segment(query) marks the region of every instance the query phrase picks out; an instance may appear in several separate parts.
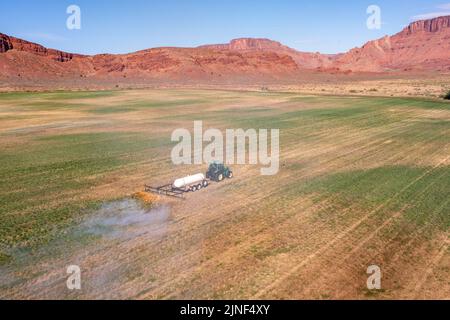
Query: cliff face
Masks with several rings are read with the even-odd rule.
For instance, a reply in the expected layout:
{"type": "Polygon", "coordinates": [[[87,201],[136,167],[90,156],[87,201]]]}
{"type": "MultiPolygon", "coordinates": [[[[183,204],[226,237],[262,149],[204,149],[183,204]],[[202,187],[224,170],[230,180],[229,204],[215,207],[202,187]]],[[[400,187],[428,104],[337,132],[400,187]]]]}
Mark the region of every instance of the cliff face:
{"type": "Polygon", "coordinates": [[[6,35],[0,33],[0,53],[3,53],[7,51],[12,49],[12,44],[10,39],[11,38],[6,35]]]}
{"type": "Polygon", "coordinates": [[[285,46],[278,42],[262,38],[241,38],[232,40],[229,44],[221,44],[201,46],[200,48],[218,50],[226,50],[242,52],[248,52],[252,51],[256,52],[260,51],[273,52],[291,57],[296,63],[298,68],[305,69],[313,69],[323,67],[328,67],[334,59],[334,55],[325,55],[318,53],[301,52],[285,46]]]}
{"type": "MultiPolygon", "coordinates": [[[[280,78],[298,73],[298,66],[291,56],[269,50],[240,50],[220,49],[211,47],[195,48],[158,48],[145,50],[133,53],[120,55],[106,54],[88,56],[73,54],[46,48],[37,44],[1,34],[0,71],[0,78],[20,74],[21,77],[35,79],[48,77],[54,79],[59,77],[68,78],[72,77],[78,79],[86,77],[95,78],[128,78],[175,79],[229,79],[242,77],[259,78],[280,78]]],[[[239,46],[243,45],[233,42],[239,46]]]]}
{"type": "Polygon", "coordinates": [[[240,39],[236,39],[229,41],[231,42],[227,44],[205,45],[197,48],[220,50],[246,51],[259,50],[277,50],[289,48],[282,45],[281,43],[267,39],[259,38],[241,38],[240,39]]]}
{"type": "Polygon", "coordinates": [[[410,35],[421,32],[428,32],[430,33],[435,32],[439,32],[450,28],[450,16],[443,16],[445,17],[440,17],[429,20],[423,20],[414,22],[404,29],[400,34],[405,35],[410,35]]]}
{"type": "Polygon", "coordinates": [[[363,47],[353,49],[336,60],[334,67],[344,69],[355,71],[383,72],[388,71],[426,70],[435,71],[446,71],[450,70],[450,16],[446,16],[433,19],[414,22],[399,33],[393,36],[385,36],[384,38],[366,43],[363,47]]]}
{"type": "Polygon", "coordinates": [[[360,72],[381,72],[419,70],[432,71],[450,71],[450,16],[414,22],[397,34],[369,42],[360,48],[355,48],[344,54],[336,55],[327,55],[316,53],[300,52],[273,40],[246,38],[236,39],[227,44],[208,45],[195,48],[155,48],[128,54],[118,55],[107,54],[91,56],[79,55],[46,48],[40,45],[0,33],[0,79],[21,76],[36,79],[54,78],[63,77],[68,79],[73,78],[99,77],[108,78],[120,77],[158,79],[169,81],[173,79],[203,80],[216,79],[238,79],[244,77],[253,79],[266,78],[287,79],[301,75],[304,70],[327,73],[360,72]]]}
{"type": "Polygon", "coordinates": [[[0,53],[4,53],[10,50],[14,49],[18,51],[26,52],[42,56],[48,57],[53,60],[60,62],[64,62],[72,60],[76,56],[82,56],[73,54],[52,49],[48,49],[38,44],[37,44],[3,34],[0,33],[0,53]]]}
{"type": "Polygon", "coordinates": [[[230,50],[275,50],[287,48],[278,42],[267,39],[260,39],[244,38],[239,39],[231,40],[229,47],[230,50]]]}

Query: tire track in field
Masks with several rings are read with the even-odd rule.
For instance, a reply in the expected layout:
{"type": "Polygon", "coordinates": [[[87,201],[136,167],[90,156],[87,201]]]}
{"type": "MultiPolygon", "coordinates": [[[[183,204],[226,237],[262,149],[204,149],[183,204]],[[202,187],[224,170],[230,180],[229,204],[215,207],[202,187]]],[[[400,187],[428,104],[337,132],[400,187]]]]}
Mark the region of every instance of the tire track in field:
{"type": "MultiPolygon", "coordinates": [[[[357,252],[364,248],[366,244],[372,240],[381,230],[390,225],[404,214],[405,209],[409,206],[406,204],[398,211],[387,219],[377,228],[366,237],[363,236],[364,240],[358,241],[358,245],[356,246],[347,254],[345,256],[339,264],[340,268],[335,268],[337,274],[344,275],[342,266],[346,266],[346,261],[351,257],[357,252]]],[[[437,181],[435,179],[418,193],[416,196],[416,198],[420,195],[425,194],[437,181]]],[[[314,283],[310,283],[305,289],[306,290],[310,289],[312,285],[325,278],[328,275],[319,275],[319,277],[314,283]]],[[[429,225],[427,224],[419,229],[414,231],[416,233],[426,227],[429,225]]],[[[436,179],[440,179],[447,174],[445,172],[436,179]]],[[[401,232],[399,231],[395,234],[397,235],[401,232]]],[[[395,236],[390,237],[395,239],[395,236]]]]}
{"type": "MultiPolygon", "coordinates": [[[[387,162],[396,157],[400,154],[406,153],[405,152],[403,149],[402,151],[396,154],[395,154],[389,158],[388,159],[384,159],[386,162],[387,160],[387,162]]],[[[349,211],[347,210],[352,208],[350,207],[349,207],[343,211],[341,212],[344,212],[349,211]]],[[[328,200],[333,198],[333,196],[330,196],[329,198],[328,196],[328,200]]],[[[360,178],[359,177],[364,175],[364,173],[360,175],[356,178],[360,178]]],[[[324,202],[326,200],[325,198],[324,202]]],[[[414,144],[413,147],[414,149],[414,144]]]]}
{"type": "MultiPolygon", "coordinates": [[[[332,154],[335,149],[329,148],[331,149],[327,149],[330,150],[325,154],[332,154]]],[[[333,159],[326,163],[330,163],[337,162],[335,161],[337,160],[333,159]]],[[[360,139],[360,141],[364,141],[366,139],[360,139]]],[[[347,141],[351,139],[352,137],[354,138],[353,136],[349,138],[348,139],[347,141]]],[[[364,146],[358,149],[359,151],[362,148],[364,148],[364,146]]],[[[344,155],[347,156],[345,155],[349,154],[353,152],[348,152],[348,153],[344,155]]],[[[318,156],[318,157],[323,155],[322,154],[318,156]]],[[[330,136],[328,133],[327,136],[330,136]]],[[[274,190],[277,190],[275,187],[274,190]]],[[[399,127],[395,128],[395,129],[399,129],[397,128],[399,127]]],[[[209,221],[211,220],[207,220],[207,222],[209,221]]],[[[374,143],[369,143],[372,144],[374,143]]],[[[259,199],[261,199],[260,197],[259,199]]]]}
{"type": "MultiPolygon", "coordinates": [[[[233,247],[226,251],[232,250],[230,251],[238,251],[243,248],[247,247],[252,243],[254,243],[255,239],[250,239],[250,240],[243,243],[241,243],[240,248],[233,247]]],[[[402,154],[404,153],[404,149],[393,156],[390,158],[394,158],[400,154],[402,154]]],[[[218,219],[213,219],[215,220],[213,221],[222,219],[220,216],[218,219]]],[[[261,199],[265,196],[261,196],[257,199],[261,199]]],[[[218,259],[214,258],[216,260],[220,260],[220,257],[218,257],[216,258],[218,259]]],[[[271,227],[268,227],[264,229],[266,230],[271,227]]],[[[385,161],[389,161],[389,159],[385,159],[385,161]]],[[[332,198],[335,196],[331,196],[328,198],[332,198]]],[[[330,160],[330,162],[333,162],[333,160],[330,160]]],[[[213,220],[209,221],[210,222],[213,220]]],[[[196,213],[195,215],[197,215],[196,213]]],[[[289,220],[289,217],[288,218],[289,220]]]]}
{"type": "MultiPolygon", "coordinates": [[[[397,250],[389,261],[389,265],[383,268],[383,274],[394,274],[398,271],[396,267],[401,261],[405,254],[407,252],[411,249],[415,249],[419,246],[423,244],[423,239],[426,239],[427,234],[424,233],[429,230],[429,228],[433,226],[438,217],[437,215],[433,215],[426,224],[421,227],[417,229],[412,233],[403,237],[407,241],[402,242],[402,238],[396,241],[403,243],[402,250],[397,250]]],[[[400,273],[400,275],[410,274],[403,270],[400,273]]],[[[446,201],[440,208],[444,208],[449,201],[446,201]]],[[[388,244],[393,242],[393,238],[388,244]]],[[[414,272],[417,274],[417,271],[414,272]]]]}
{"type": "MultiPolygon", "coordinates": [[[[393,222],[393,220],[398,218],[403,212],[406,207],[406,206],[399,211],[394,217],[390,217],[388,221],[385,221],[381,227],[374,231],[376,232],[371,234],[371,238],[373,238],[374,234],[379,231],[384,227],[385,227],[390,223],[388,222],[393,222]]],[[[424,194],[435,182],[432,183],[427,185],[426,188],[420,191],[420,194],[424,194]]],[[[336,273],[341,274],[343,274],[342,268],[337,268],[336,273]]],[[[351,255],[352,254],[348,254],[343,260],[347,260],[351,255]]],[[[326,275],[320,275],[320,278],[324,278],[328,275],[324,274],[326,275]]],[[[311,284],[307,287],[307,289],[313,285],[315,284],[313,283],[309,283],[311,284]]],[[[445,173],[441,175],[440,174],[439,178],[445,176],[445,173]]],[[[359,245],[357,249],[361,249],[362,245],[359,245]]],[[[356,252],[355,248],[352,252],[356,252]]],[[[343,261],[342,263],[339,265],[343,265],[343,261]]],[[[417,232],[417,231],[418,230],[414,231],[417,232]]],[[[427,226],[423,227],[424,228],[427,226]]],[[[366,242],[368,241],[363,241],[366,242]]]]}
{"type": "MultiPolygon", "coordinates": [[[[247,241],[245,242],[240,245],[241,249],[247,247],[252,243],[254,243],[255,239],[254,238],[247,241]]],[[[313,208],[323,204],[324,199],[321,203],[315,206],[308,208],[304,209],[307,210],[304,212],[310,212],[308,211],[315,209],[313,208]]],[[[235,251],[239,251],[239,248],[234,247],[227,250],[235,251]]],[[[327,198],[331,199],[335,197],[334,195],[331,195],[327,198]]],[[[259,198],[257,199],[261,199],[265,197],[266,196],[259,196],[259,198]]],[[[266,230],[270,228],[271,227],[268,227],[264,229],[266,230]]],[[[329,161],[331,162],[335,161],[333,159],[329,161]]],[[[217,257],[217,260],[220,260],[220,257],[217,257]]],[[[366,173],[363,173],[360,175],[364,175],[366,173]]],[[[404,151],[400,152],[399,153],[399,154],[403,152],[404,151]]],[[[219,219],[220,221],[221,217],[219,217],[219,219]]],[[[210,223],[212,220],[208,222],[210,223]]],[[[325,169],[321,170],[324,171],[325,169]]],[[[199,215],[197,214],[196,214],[194,215],[199,215]]],[[[217,219],[216,219],[214,220],[219,220],[217,219]]],[[[394,157],[396,156],[395,154],[394,157]]],[[[306,173],[305,176],[307,175],[306,173]]]]}
{"type": "Polygon", "coordinates": [[[254,299],[258,299],[262,296],[282,283],[287,279],[293,274],[299,270],[311,260],[313,259],[323,252],[330,248],[336,243],[342,239],[359,226],[366,220],[371,217],[384,207],[389,203],[411,187],[430,173],[436,169],[450,158],[450,155],[434,167],[428,170],[406,186],[402,190],[370,212],[361,218],[353,224],[348,228],[339,234],[332,240],[315,252],[311,254],[303,261],[298,265],[288,271],[282,276],[276,280],[270,285],[256,293],[252,298],[254,299]]]}
{"type": "Polygon", "coordinates": [[[425,284],[430,275],[432,275],[432,274],[434,270],[439,264],[447,252],[447,251],[449,247],[450,241],[448,238],[444,240],[442,245],[440,249],[436,255],[432,258],[423,276],[418,282],[415,287],[413,291],[412,296],[413,299],[417,299],[420,293],[420,291],[425,284]]]}
{"type": "MultiPolygon", "coordinates": [[[[398,130],[398,125],[395,129],[394,127],[394,130],[398,130]]],[[[363,146],[358,149],[358,150],[365,147],[366,146],[363,146]]],[[[334,162],[335,160],[332,159],[330,162],[334,162]]],[[[353,153],[351,152],[353,151],[346,153],[348,154],[353,153]]],[[[364,141],[364,137],[363,139],[359,139],[363,141],[364,141]]],[[[372,141],[370,144],[374,144],[372,141]]],[[[398,154],[403,153],[403,151],[401,152],[398,154]]],[[[349,141],[351,138],[350,136],[349,141]]]]}

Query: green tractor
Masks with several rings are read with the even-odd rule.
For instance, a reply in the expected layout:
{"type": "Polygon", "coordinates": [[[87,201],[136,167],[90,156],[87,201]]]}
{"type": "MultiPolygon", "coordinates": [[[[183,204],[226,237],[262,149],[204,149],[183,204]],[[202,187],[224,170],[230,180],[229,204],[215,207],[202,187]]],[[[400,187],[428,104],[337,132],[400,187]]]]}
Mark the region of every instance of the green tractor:
{"type": "Polygon", "coordinates": [[[206,174],[206,178],[211,180],[213,181],[220,182],[226,178],[227,178],[231,179],[233,176],[233,172],[227,167],[222,163],[213,162],[215,163],[211,163],[206,174]]]}

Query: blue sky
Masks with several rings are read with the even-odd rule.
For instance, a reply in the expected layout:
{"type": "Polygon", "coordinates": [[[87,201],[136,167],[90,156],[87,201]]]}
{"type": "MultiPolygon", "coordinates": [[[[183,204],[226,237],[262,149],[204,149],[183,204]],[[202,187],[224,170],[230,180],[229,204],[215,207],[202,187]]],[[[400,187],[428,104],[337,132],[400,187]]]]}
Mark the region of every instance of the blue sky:
{"type": "Polygon", "coordinates": [[[125,53],[158,46],[193,46],[215,43],[224,43],[234,38],[245,37],[263,37],[279,41],[298,50],[328,53],[342,52],[388,34],[394,34],[415,19],[442,14],[450,14],[450,0],[437,1],[431,0],[318,0],[314,1],[288,0],[269,1],[265,0],[169,0],[162,1],[142,0],[57,0],[47,0],[33,1],[15,0],[0,2],[0,32],[19,37],[51,47],[67,51],[89,54],[104,53],[125,53]],[[382,21],[382,30],[369,30],[366,26],[367,15],[366,10],[371,3],[381,7],[382,21]],[[71,3],[81,7],[81,30],[67,30],[66,25],[67,15],[66,10],[71,3]]]}

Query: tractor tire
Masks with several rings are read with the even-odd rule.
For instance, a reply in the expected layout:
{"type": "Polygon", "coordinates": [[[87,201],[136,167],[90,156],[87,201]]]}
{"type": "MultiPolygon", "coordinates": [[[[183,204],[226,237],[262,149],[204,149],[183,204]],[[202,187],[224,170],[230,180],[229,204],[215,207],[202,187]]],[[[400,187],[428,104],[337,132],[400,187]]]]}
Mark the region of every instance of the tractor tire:
{"type": "Polygon", "coordinates": [[[203,186],[201,185],[203,184],[198,184],[197,186],[197,190],[201,190],[203,186]]]}
{"type": "Polygon", "coordinates": [[[203,186],[204,188],[208,187],[209,184],[208,181],[204,180],[206,181],[203,181],[203,186]]]}
{"type": "Polygon", "coordinates": [[[196,192],[197,190],[197,186],[192,186],[191,188],[192,192],[196,192]]]}
{"type": "Polygon", "coordinates": [[[217,178],[217,181],[220,182],[223,180],[223,174],[219,174],[217,178]]]}
{"type": "Polygon", "coordinates": [[[233,172],[230,171],[228,174],[228,177],[229,179],[233,178],[233,172]]]}

